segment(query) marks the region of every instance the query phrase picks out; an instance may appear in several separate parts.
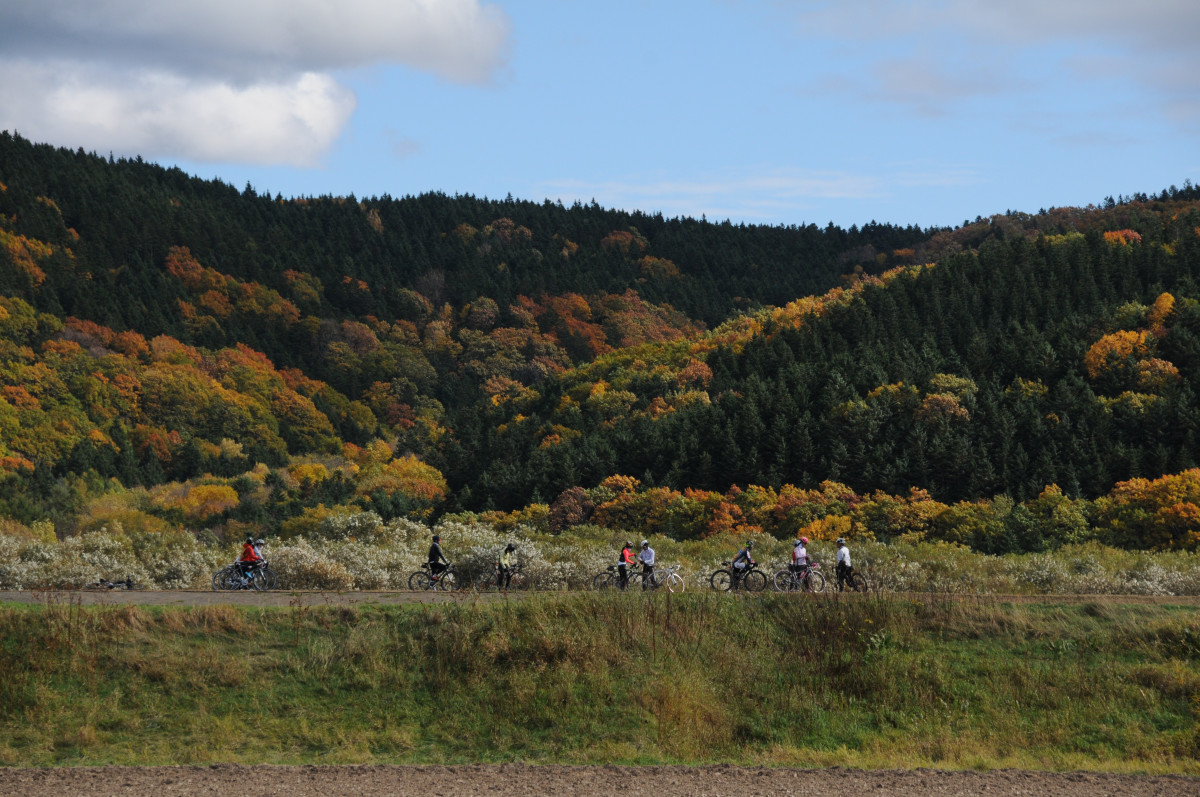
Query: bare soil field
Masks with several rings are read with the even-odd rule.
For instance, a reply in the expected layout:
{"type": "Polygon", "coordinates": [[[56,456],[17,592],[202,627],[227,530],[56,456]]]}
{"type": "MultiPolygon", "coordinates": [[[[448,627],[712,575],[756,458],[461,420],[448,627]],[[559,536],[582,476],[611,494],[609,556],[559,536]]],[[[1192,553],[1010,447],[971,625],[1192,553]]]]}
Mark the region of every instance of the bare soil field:
{"type": "Polygon", "coordinates": [[[1049,773],[1009,770],[985,772],[957,772],[934,770],[894,771],[863,771],[840,769],[807,770],[721,766],[699,767],[538,766],[514,765],[293,767],[218,765],[207,767],[102,767],[46,769],[0,769],[0,794],[29,797],[119,795],[127,797],[224,794],[309,796],[322,795],[497,795],[524,794],[597,795],[631,791],[659,795],[768,795],[820,793],[828,797],[879,795],[946,797],[953,795],[1056,795],[1060,797],[1183,797],[1200,794],[1200,779],[1171,776],[1145,776],[1090,773],[1049,773]]]}
{"type": "MultiPolygon", "coordinates": [[[[190,606],[229,605],[253,607],[280,607],[299,606],[426,603],[491,601],[523,598],[535,593],[514,590],[506,595],[498,593],[419,591],[323,591],[309,590],[256,592],[251,591],[165,590],[128,591],[116,589],[112,590],[0,590],[0,603],[74,603],[107,605],[190,606]]],[[[889,597],[906,597],[915,600],[948,600],[967,603],[1047,603],[1062,604],[1101,603],[1200,606],[1200,596],[1120,595],[1021,595],[926,593],[880,593],[889,597]]],[[[797,600],[867,599],[871,596],[828,592],[820,595],[799,594],[794,596],[797,600]]],[[[740,594],[729,597],[742,600],[750,596],[740,594]]]]}

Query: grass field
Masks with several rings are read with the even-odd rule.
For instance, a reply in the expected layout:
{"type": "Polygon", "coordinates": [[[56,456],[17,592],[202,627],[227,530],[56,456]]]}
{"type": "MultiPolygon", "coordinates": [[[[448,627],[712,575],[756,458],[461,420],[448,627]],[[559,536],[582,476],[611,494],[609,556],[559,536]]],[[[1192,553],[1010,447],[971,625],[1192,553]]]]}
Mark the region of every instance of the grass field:
{"type": "Polygon", "coordinates": [[[930,598],[691,594],[681,596],[584,593],[470,604],[277,608],[85,606],[69,601],[31,606],[0,605],[0,764],[11,766],[204,763],[422,763],[519,761],[543,763],[733,763],[805,766],[1073,769],[1200,774],[1200,618],[1193,607],[1099,602],[991,603],[930,598]]]}

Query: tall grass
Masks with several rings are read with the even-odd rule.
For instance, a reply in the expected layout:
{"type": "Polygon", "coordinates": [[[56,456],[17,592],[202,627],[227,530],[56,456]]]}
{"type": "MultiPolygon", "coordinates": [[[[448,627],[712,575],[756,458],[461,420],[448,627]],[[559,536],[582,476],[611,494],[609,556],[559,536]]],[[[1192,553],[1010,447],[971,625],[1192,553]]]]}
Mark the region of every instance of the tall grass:
{"type": "Polygon", "coordinates": [[[534,596],[526,600],[381,607],[376,605],[317,606],[297,598],[289,609],[84,607],[72,602],[0,611],[0,765],[248,762],[731,762],[801,765],[1079,768],[1199,773],[1200,623],[1190,610],[1159,606],[1021,604],[989,605],[929,598],[684,595],[587,594],[534,596]]]}

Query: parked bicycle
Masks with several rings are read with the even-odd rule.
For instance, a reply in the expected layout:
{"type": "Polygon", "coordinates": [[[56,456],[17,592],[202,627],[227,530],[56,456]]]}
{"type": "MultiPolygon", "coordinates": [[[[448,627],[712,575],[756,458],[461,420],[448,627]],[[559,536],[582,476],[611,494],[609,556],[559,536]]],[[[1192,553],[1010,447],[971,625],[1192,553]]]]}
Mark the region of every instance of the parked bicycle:
{"type": "Polygon", "coordinates": [[[454,565],[449,564],[434,577],[428,562],[422,564],[421,569],[411,574],[408,583],[410,589],[418,591],[433,590],[453,591],[459,589],[461,585],[454,565]]]}
{"type": "Polygon", "coordinates": [[[117,581],[111,581],[103,579],[86,585],[84,589],[93,590],[111,590],[115,589],[126,590],[141,590],[145,589],[144,585],[133,581],[131,577],[127,577],[126,579],[117,581]]]}
{"type": "Polygon", "coordinates": [[[680,573],[681,565],[676,564],[656,570],[652,577],[653,589],[665,587],[670,593],[684,592],[686,588],[686,581],[680,573]]]}
{"type": "Polygon", "coordinates": [[[792,566],[786,566],[774,573],[773,582],[776,591],[785,592],[794,592],[798,591],[820,593],[825,589],[826,583],[824,576],[821,572],[819,563],[811,562],[794,570],[792,566]]]}
{"type": "Polygon", "coordinates": [[[710,577],[710,587],[719,591],[729,591],[741,589],[753,592],[761,591],[766,588],[767,580],[765,573],[758,568],[757,563],[752,563],[745,568],[732,568],[730,561],[723,561],[724,568],[714,571],[710,577]]]}

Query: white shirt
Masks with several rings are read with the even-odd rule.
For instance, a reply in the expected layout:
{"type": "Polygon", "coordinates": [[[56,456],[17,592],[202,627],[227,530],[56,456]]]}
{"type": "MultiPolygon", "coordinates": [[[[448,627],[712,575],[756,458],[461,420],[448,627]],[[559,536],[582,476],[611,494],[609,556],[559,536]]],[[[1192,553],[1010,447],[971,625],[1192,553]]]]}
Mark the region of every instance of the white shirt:
{"type": "Polygon", "coordinates": [[[837,558],[836,560],[837,564],[843,564],[849,568],[851,565],[851,560],[848,548],[844,546],[838,548],[837,553],[837,558]]]}
{"type": "Polygon", "coordinates": [[[806,548],[802,545],[794,546],[793,550],[792,559],[794,564],[804,564],[807,560],[807,555],[806,548]]]}
{"type": "Polygon", "coordinates": [[[655,552],[653,548],[647,546],[643,548],[639,554],[639,559],[644,565],[653,566],[655,563],[655,552]]]}

